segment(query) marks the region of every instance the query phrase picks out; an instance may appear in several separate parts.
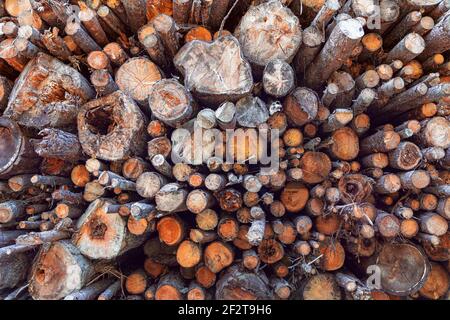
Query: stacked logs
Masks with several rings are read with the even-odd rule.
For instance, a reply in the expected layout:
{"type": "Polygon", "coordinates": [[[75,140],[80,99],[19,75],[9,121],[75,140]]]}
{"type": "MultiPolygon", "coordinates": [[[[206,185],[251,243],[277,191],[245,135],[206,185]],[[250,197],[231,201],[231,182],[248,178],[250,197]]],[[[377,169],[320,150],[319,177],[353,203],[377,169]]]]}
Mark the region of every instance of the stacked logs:
{"type": "Polygon", "coordinates": [[[448,299],[450,280],[450,107],[450,2],[445,0],[364,1],[360,0],[242,1],[220,0],[104,0],[100,1],[0,0],[0,295],[1,299],[132,300],[192,299],[331,299],[335,300],[448,299]],[[268,147],[260,138],[265,134],[271,139],[268,147]]]}

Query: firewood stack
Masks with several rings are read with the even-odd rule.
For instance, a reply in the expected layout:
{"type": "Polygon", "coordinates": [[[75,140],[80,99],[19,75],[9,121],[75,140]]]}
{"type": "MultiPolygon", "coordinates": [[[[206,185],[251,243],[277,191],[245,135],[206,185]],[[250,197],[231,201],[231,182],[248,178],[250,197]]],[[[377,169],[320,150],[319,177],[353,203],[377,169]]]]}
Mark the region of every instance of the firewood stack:
{"type": "Polygon", "coordinates": [[[57,0],[0,0],[0,295],[1,299],[132,300],[193,299],[332,299],[336,300],[399,299],[449,299],[450,267],[450,8],[449,0],[283,0],[57,0]],[[274,172],[265,172],[259,135],[269,132],[278,162],[274,172]],[[240,133],[217,147],[216,138],[233,129],[240,133]],[[237,156],[234,162],[225,161],[222,150],[237,156]],[[204,133],[199,140],[185,134],[198,130],[204,133]]]}

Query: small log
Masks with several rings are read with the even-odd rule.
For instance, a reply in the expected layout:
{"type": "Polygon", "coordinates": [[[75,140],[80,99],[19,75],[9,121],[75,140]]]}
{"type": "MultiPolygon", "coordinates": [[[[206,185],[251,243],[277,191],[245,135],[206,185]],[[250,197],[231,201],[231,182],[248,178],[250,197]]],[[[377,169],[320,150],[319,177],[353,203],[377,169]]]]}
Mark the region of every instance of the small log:
{"type": "Polygon", "coordinates": [[[297,87],[292,93],[288,95],[284,102],[283,106],[289,122],[297,126],[302,126],[314,120],[318,113],[319,103],[317,95],[314,91],[304,87],[297,87]]]}
{"type": "Polygon", "coordinates": [[[157,287],[155,294],[155,300],[182,300],[185,292],[187,291],[183,280],[179,274],[175,273],[168,273],[160,278],[158,282],[157,287]]]}
{"type": "Polygon", "coordinates": [[[126,13],[128,20],[129,25],[133,32],[137,32],[139,28],[147,22],[146,15],[146,11],[142,9],[145,8],[145,0],[129,0],[125,1],[121,1],[126,13]]]}
{"type": "Polygon", "coordinates": [[[98,296],[97,300],[111,300],[117,293],[121,288],[121,281],[119,280],[117,280],[111,284],[98,296]]]}
{"type": "Polygon", "coordinates": [[[200,229],[207,231],[215,229],[218,223],[218,217],[217,213],[213,210],[212,209],[208,209],[196,215],[195,219],[197,224],[200,229]]]}
{"type": "Polygon", "coordinates": [[[25,203],[24,201],[16,200],[9,200],[4,202],[0,203],[0,223],[5,224],[10,222],[17,221],[26,215],[25,208],[25,203]]]}
{"type": "Polygon", "coordinates": [[[196,214],[197,214],[213,206],[214,202],[214,198],[213,198],[212,194],[204,190],[199,189],[195,189],[189,193],[186,199],[186,205],[189,210],[190,211],[196,214]]]}
{"type": "Polygon", "coordinates": [[[165,14],[160,14],[151,21],[154,27],[158,33],[162,41],[166,53],[169,57],[171,61],[178,52],[180,47],[179,42],[177,35],[177,27],[173,18],[165,14]]]}
{"type": "Polygon", "coordinates": [[[88,31],[89,33],[98,44],[103,47],[109,43],[108,38],[99,21],[97,18],[96,12],[90,8],[85,4],[83,2],[79,2],[80,12],[79,10],[78,17],[83,25],[88,31]]]}
{"type": "Polygon", "coordinates": [[[178,212],[187,210],[186,201],[187,196],[189,192],[180,185],[176,183],[170,183],[161,187],[161,188],[155,195],[155,200],[157,207],[157,209],[166,212],[178,212]]]}
{"type": "Polygon", "coordinates": [[[204,263],[212,272],[217,273],[229,266],[233,263],[234,257],[234,253],[231,247],[225,243],[218,241],[214,241],[207,246],[204,251],[204,263]]]}
{"type": "Polygon", "coordinates": [[[402,188],[406,189],[411,190],[423,189],[429,185],[431,180],[429,175],[426,171],[422,170],[415,170],[413,171],[409,171],[404,173],[400,173],[399,176],[402,186],[402,188]]]}
{"type": "Polygon", "coordinates": [[[426,146],[433,147],[437,147],[448,148],[450,145],[450,141],[448,138],[450,135],[450,128],[448,120],[442,117],[434,117],[434,118],[421,122],[421,130],[419,134],[420,141],[426,146]]]}
{"type": "Polygon", "coordinates": [[[390,194],[398,191],[401,187],[401,182],[399,177],[395,174],[386,174],[381,177],[378,180],[374,187],[375,191],[381,194],[390,194]]]}
{"type": "Polygon", "coordinates": [[[109,278],[110,279],[106,279],[100,280],[94,283],[89,285],[82,289],[71,293],[64,298],[64,300],[95,300],[99,295],[101,293],[112,284],[113,279],[109,278]]]}
{"type": "Polygon", "coordinates": [[[241,208],[243,203],[242,194],[238,191],[234,189],[230,188],[228,188],[219,192],[216,197],[218,200],[221,209],[227,212],[234,212],[241,208]]]}
{"type": "Polygon", "coordinates": [[[366,155],[371,153],[382,152],[387,152],[395,149],[400,143],[400,136],[394,131],[378,131],[378,132],[364,139],[360,143],[360,151],[362,155],[366,155]]]}
{"type": "Polygon", "coordinates": [[[444,235],[447,232],[448,228],[448,222],[440,215],[435,213],[429,212],[421,215],[419,219],[420,219],[420,227],[421,231],[431,235],[440,236],[444,235]]]}
{"type": "Polygon", "coordinates": [[[450,48],[450,39],[448,35],[450,16],[446,13],[427,35],[424,36],[425,45],[425,49],[419,57],[420,60],[423,61],[428,58],[434,54],[444,52],[450,48]]]}
{"type": "Polygon", "coordinates": [[[105,46],[103,50],[103,51],[108,57],[112,64],[118,67],[122,66],[129,58],[127,54],[124,50],[118,43],[114,42],[111,42],[105,46]]]}
{"type": "Polygon", "coordinates": [[[149,96],[149,106],[154,116],[166,124],[173,127],[179,127],[191,118],[196,108],[195,102],[190,94],[183,86],[173,79],[164,79],[155,84],[151,90],[149,96]],[[173,98],[177,96],[177,100],[173,98]]]}
{"type": "Polygon", "coordinates": [[[391,167],[402,170],[410,170],[416,167],[422,159],[422,155],[419,147],[413,143],[409,142],[401,142],[396,149],[389,152],[389,163],[391,167]]]}
{"type": "Polygon", "coordinates": [[[290,65],[286,62],[282,60],[277,59],[271,61],[265,66],[263,74],[263,86],[266,93],[275,97],[278,98],[286,96],[292,89],[294,86],[294,71],[290,65]]]}
{"type": "Polygon", "coordinates": [[[170,61],[166,55],[165,56],[165,51],[161,40],[153,25],[147,24],[140,28],[138,32],[138,36],[140,43],[144,46],[152,61],[153,61],[159,66],[164,69],[166,69],[171,65],[170,61]]]}
{"type": "Polygon", "coordinates": [[[385,63],[390,63],[395,60],[401,60],[405,64],[409,62],[421,54],[425,49],[425,42],[423,38],[419,34],[415,33],[409,33],[388,53],[384,60],[385,63]]]}
{"type": "Polygon", "coordinates": [[[327,177],[331,170],[331,162],[328,156],[321,152],[315,152],[307,151],[300,160],[300,167],[303,171],[303,181],[307,183],[313,184],[321,182],[327,177]]]}
{"type": "Polygon", "coordinates": [[[87,54],[93,51],[100,51],[101,48],[91,36],[85,31],[80,23],[74,21],[66,24],[65,31],[67,35],[71,36],[78,46],[87,54]]]}
{"type": "Polygon", "coordinates": [[[180,266],[188,268],[194,267],[196,265],[200,262],[202,256],[202,252],[200,246],[194,242],[187,240],[183,240],[178,247],[177,252],[177,261],[180,266]]]}
{"type": "Polygon", "coordinates": [[[274,239],[266,239],[262,240],[258,247],[258,254],[262,262],[266,263],[267,264],[273,264],[281,260],[284,255],[284,250],[283,246],[279,242],[274,239]]]}

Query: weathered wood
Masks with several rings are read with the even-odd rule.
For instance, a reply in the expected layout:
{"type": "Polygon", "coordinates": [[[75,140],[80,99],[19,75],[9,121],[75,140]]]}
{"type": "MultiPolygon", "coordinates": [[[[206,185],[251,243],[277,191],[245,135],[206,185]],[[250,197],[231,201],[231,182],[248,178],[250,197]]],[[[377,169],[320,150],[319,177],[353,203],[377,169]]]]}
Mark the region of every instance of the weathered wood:
{"type": "Polygon", "coordinates": [[[236,101],[243,96],[247,95],[252,90],[253,84],[253,80],[250,66],[243,56],[237,39],[231,36],[221,37],[210,43],[199,41],[192,41],[183,46],[178,52],[173,60],[176,67],[183,75],[185,79],[185,85],[194,95],[200,102],[213,105],[218,105],[226,101],[236,101]],[[201,66],[200,70],[197,66],[201,66]]]}
{"type": "Polygon", "coordinates": [[[91,203],[83,215],[77,220],[77,232],[74,236],[74,243],[83,255],[92,259],[111,259],[123,254],[123,253],[140,245],[146,240],[146,234],[138,236],[132,234],[127,230],[126,221],[118,214],[107,214],[105,208],[108,202],[98,199],[91,203]]]}
{"type": "Polygon", "coordinates": [[[300,24],[298,19],[289,9],[285,7],[278,1],[268,1],[251,7],[242,18],[238,26],[235,31],[235,35],[241,45],[245,57],[253,64],[258,67],[262,68],[269,62],[274,59],[281,59],[290,62],[294,56],[301,43],[302,36],[300,24]],[[259,34],[259,37],[255,37],[254,34],[259,34]]]}
{"type": "Polygon", "coordinates": [[[5,117],[0,117],[0,143],[2,151],[2,154],[0,158],[0,178],[8,178],[14,175],[33,172],[39,164],[41,160],[35,153],[31,142],[29,138],[25,136],[23,132],[15,122],[5,117]]]}
{"type": "Polygon", "coordinates": [[[145,135],[145,117],[139,108],[129,96],[120,91],[116,91],[110,95],[91,101],[84,105],[78,116],[78,133],[81,145],[85,153],[92,157],[111,161],[124,159],[126,157],[134,154],[138,155],[142,153],[145,148],[145,143],[142,139],[145,135]]]}
{"type": "Polygon", "coordinates": [[[73,292],[82,288],[90,280],[94,273],[94,269],[92,263],[80,253],[80,251],[68,240],[64,240],[56,242],[44,244],[41,248],[32,267],[29,291],[33,299],[42,300],[50,300],[61,299],[73,292]]]}
{"type": "Polygon", "coordinates": [[[36,58],[32,60],[21,74],[12,91],[7,108],[3,114],[16,120],[22,125],[33,128],[58,127],[68,127],[73,126],[74,120],[77,114],[79,106],[88,100],[93,98],[95,94],[89,83],[79,72],[56,59],[43,53],[39,53],[36,58]],[[47,83],[46,90],[42,85],[47,83]]]}
{"type": "Polygon", "coordinates": [[[196,105],[192,97],[185,87],[180,84],[179,82],[174,79],[163,79],[154,85],[150,90],[148,103],[153,115],[166,124],[173,127],[178,127],[182,125],[186,122],[191,119],[196,108],[196,105]]]}
{"type": "Polygon", "coordinates": [[[137,58],[132,58],[123,63],[116,73],[115,79],[118,86],[122,91],[130,96],[141,105],[146,105],[147,100],[150,95],[149,93],[155,83],[161,79],[162,75],[156,65],[152,62],[144,57],[135,57],[137,58]]]}
{"type": "Polygon", "coordinates": [[[306,71],[305,76],[305,80],[308,87],[318,90],[332,73],[340,68],[344,62],[350,55],[353,50],[359,43],[364,33],[361,23],[354,19],[350,19],[339,22],[328,39],[323,48],[306,71]],[[328,67],[324,70],[320,70],[324,65],[328,67]]]}

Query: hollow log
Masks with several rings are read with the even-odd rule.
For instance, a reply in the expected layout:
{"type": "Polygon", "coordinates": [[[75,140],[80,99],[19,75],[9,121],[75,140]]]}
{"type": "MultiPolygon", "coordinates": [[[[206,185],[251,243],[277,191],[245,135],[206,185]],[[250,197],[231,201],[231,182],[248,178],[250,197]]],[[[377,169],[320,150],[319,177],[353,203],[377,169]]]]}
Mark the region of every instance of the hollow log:
{"type": "Polygon", "coordinates": [[[145,141],[142,140],[146,133],[145,124],[146,118],[131,98],[120,91],[116,91],[110,95],[91,101],[84,105],[78,116],[78,134],[83,151],[90,156],[105,160],[114,161],[123,159],[128,156],[142,154],[145,149],[145,141]]]}

